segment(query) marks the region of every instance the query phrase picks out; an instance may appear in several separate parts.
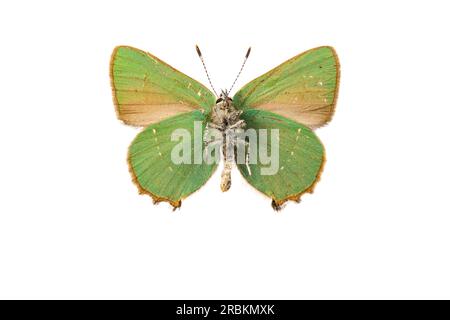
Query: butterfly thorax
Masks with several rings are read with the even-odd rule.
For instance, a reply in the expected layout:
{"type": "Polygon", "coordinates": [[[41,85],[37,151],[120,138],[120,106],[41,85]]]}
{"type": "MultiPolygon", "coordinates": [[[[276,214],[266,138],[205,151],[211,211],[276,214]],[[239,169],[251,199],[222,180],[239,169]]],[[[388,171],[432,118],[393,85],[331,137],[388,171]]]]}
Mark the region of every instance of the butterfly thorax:
{"type": "Polygon", "coordinates": [[[230,189],[231,183],[231,170],[235,161],[236,143],[235,134],[236,130],[243,129],[246,124],[240,117],[242,110],[237,110],[234,106],[231,98],[229,98],[226,92],[223,92],[213,108],[211,115],[210,121],[207,126],[208,130],[218,130],[222,136],[222,150],[224,161],[224,166],[221,177],[221,190],[224,192],[230,189]]]}
{"type": "Polygon", "coordinates": [[[228,97],[224,98],[226,99],[219,98],[216,103],[216,104],[213,108],[211,115],[211,123],[218,127],[217,129],[224,131],[228,128],[236,124],[240,120],[239,117],[242,112],[235,109],[233,105],[232,99],[228,97]]]}

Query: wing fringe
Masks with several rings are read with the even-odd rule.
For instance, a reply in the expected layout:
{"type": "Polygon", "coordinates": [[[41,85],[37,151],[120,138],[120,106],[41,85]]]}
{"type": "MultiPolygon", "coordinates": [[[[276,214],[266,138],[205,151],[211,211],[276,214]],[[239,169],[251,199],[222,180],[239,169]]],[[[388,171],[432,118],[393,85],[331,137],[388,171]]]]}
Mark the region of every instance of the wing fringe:
{"type": "Polygon", "coordinates": [[[276,211],[280,211],[284,206],[287,201],[293,201],[297,203],[301,202],[301,198],[305,193],[309,193],[311,194],[313,193],[318,182],[320,181],[321,177],[326,161],[325,150],[324,152],[323,159],[315,180],[313,182],[308,188],[299,193],[291,195],[283,199],[279,200],[272,198],[272,208],[276,211]]]}
{"type": "Polygon", "coordinates": [[[147,195],[151,197],[155,205],[161,202],[167,202],[173,207],[173,211],[180,208],[182,203],[181,199],[179,200],[174,201],[168,198],[162,197],[160,197],[150,192],[142,187],[139,182],[136,176],[132,167],[130,159],[129,152],[128,153],[127,159],[128,169],[132,178],[132,182],[135,184],[138,189],[138,193],[142,195],[147,195]]]}

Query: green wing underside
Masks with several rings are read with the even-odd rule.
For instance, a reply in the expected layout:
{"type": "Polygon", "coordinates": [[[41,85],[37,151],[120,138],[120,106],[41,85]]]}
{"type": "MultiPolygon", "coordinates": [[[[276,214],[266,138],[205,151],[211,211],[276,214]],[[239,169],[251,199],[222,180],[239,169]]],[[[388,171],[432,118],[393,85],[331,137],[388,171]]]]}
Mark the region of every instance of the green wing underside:
{"type": "Polygon", "coordinates": [[[249,83],[239,90],[233,98],[234,105],[240,110],[257,109],[269,111],[297,121],[311,128],[317,128],[329,122],[333,115],[338,91],[340,70],[336,53],[332,47],[319,47],[305,52],[285,62],[249,83]]]}
{"type": "Polygon", "coordinates": [[[180,141],[171,141],[172,132],[176,129],[185,129],[190,133],[191,139],[191,154],[194,155],[194,121],[202,121],[202,130],[204,130],[206,123],[205,116],[199,111],[195,111],[190,113],[172,117],[155,124],[149,126],[139,134],[132,143],[129,149],[128,159],[131,172],[138,187],[142,193],[151,195],[155,202],[166,201],[175,207],[180,207],[182,198],[183,199],[197,190],[207,182],[217,166],[216,164],[209,165],[204,163],[200,164],[173,164],[171,157],[171,153],[173,149],[180,141]]]}
{"type": "MultiPolygon", "coordinates": [[[[172,150],[181,141],[170,141],[174,129],[185,129],[191,134],[191,154],[194,155],[194,121],[201,121],[204,131],[215,98],[207,88],[150,54],[131,47],[117,47],[113,52],[110,69],[112,89],[118,117],[127,124],[146,127],[135,139],[130,146],[128,156],[130,171],[140,192],[151,195],[155,202],[166,201],[178,208],[182,200],[200,188],[212,176],[217,164],[175,164],[171,158],[172,150]]],[[[339,81],[339,63],[332,47],[320,47],[306,52],[289,60],[243,87],[233,98],[235,106],[244,111],[241,117],[247,124],[247,128],[260,129],[279,129],[279,171],[273,175],[261,175],[262,163],[250,164],[250,172],[245,164],[238,164],[238,168],[248,182],[258,190],[271,198],[277,206],[288,200],[297,200],[304,193],[312,190],[320,175],[325,158],[324,147],[311,129],[327,123],[333,115],[339,81]]]]}
{"type": "MultiPolygon", "coordinates": [[[[289,200],[299,201],[301,195],[306,192],[312,192],[314,185],[318,180],[325,160],[325,151],[323,145],[311,129],[301,124],[294,121],[273,113],[261,110],[250,109],[245,111],[241,116],[247,124],[247,128],[262,129],[279,129],[279,161],[278,172],[273,175],[261,175],[261,167],[268,167],[260,163],[260,159],[258,156],[258,164],[249,164],[250,172],[247,168],[246,164],[238,164],[238,168],[244,177],[251,185],[264,194],[273,199],[274,203],[278,206],[289,200]]],[[[268,143],[268,154],[271,154],[272,150],[271,143],[268,143]]],[[[272,141],[269,137],[268,142],[272,141]]]]}
{"type": "Polygon", "coordinates": [[[195,80],[182,73],[151,54],[132,47],[120,46],[115,48],[111,58],[110,68],[111,84],[118,118],[128,124],[138,126],[145,126],[182,113],[191,112],[195,110],[200,110],[207,114],[215,102],[215,97],[207,88],[195,80]]]}

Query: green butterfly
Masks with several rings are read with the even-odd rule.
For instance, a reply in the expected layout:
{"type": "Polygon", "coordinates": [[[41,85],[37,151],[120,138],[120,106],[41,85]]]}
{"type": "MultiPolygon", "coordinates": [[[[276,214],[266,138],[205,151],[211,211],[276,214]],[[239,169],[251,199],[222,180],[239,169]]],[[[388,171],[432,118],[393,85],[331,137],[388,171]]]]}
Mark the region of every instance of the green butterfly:
{"type": "MultiPolygon", "coordinates": [[[[174,208],[180,208],[182,200],[203,186],[218,166],[216,162],[186,163],[174,164],[171,155],[178,142],[173,140],[172,133],[180,128],[191,134],[192,140],[189,151],[196,152],[199,146],[194,140],[194,123],[199,123],[204,135],[209,129],[225,134],[232,128],[263,130],[277,129],[278,134],[278,170],[276,174],[264,175],[260,170],[264,165],[260,158],[253,162],[237,163],[237,167],[245,179],[255,188],[272,199],[272,207],[278,211],[287,200],[299,202],[302,194],[312,192],[322,172],[325,160],[325,149],[313,130],[329,122],[334,114],[339,84],[339,63],[335,50],[328,46],[315,48],[296,56],[247,84],[231,98],[225,90],[218,97],[200,83],[175,69],[151,54],[128,46],[117,46],[113,52],[110,65],[111,86],[118,118],[128,125],[146,127],[136,137],[129,147],[128,156],[129,171],[141,194],[149,194],[156,203],[167,200],[174,208]]],[[[229,189],[231,182],[230,172],[236,158],[232,156],[237,147],[235,143],[230,154],[223,146],[224,165],[221,187],[224,192],[229,189]]],[[[202,140],[200,148],[206,147],[207,142],[202,140]]],[[[197,46],[197,52],[204,63],[201,53],[197,46]]],[[[249,48],[244,64],[250,52],[249,48]]]]}

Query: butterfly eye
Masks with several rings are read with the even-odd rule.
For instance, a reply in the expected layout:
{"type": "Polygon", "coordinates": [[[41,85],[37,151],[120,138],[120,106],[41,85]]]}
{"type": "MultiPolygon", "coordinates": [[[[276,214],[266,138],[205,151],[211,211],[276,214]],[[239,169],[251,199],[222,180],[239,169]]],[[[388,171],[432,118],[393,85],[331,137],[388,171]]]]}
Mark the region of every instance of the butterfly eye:
{"type": "Polygon", "coordinates": [[[221,102],[224,100],[222,98],[218,98],[216,101],[216,104],[221,102]]]}

